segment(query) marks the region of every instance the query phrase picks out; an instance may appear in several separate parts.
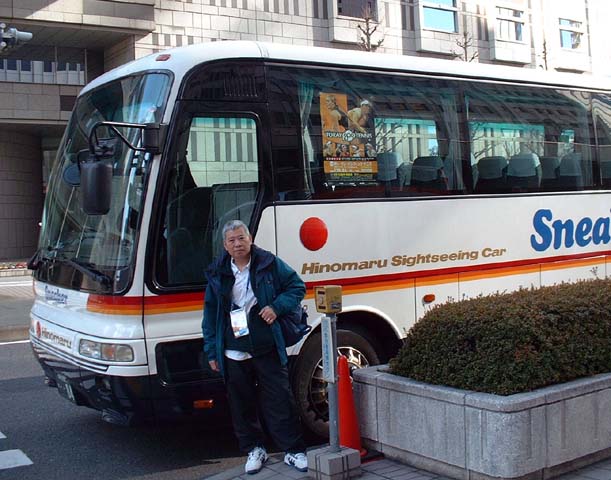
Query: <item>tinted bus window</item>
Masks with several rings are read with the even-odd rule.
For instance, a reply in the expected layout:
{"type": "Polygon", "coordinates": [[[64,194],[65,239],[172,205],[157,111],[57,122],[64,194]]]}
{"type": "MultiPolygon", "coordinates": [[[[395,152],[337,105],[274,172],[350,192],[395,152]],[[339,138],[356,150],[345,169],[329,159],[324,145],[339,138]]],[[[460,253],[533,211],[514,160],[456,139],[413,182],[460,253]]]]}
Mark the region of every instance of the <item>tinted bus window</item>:
{"type": "Polygon", "coordinates": [[[465,94],[474,189],[477,193],[490,193],[577,190],[591,188],[594,184],[592,164],[593,160],[592,142],[590,136],[589,93],[495,84],[471,83],[465,94]]]}
{"type": "Polygon", "coordinates": [[[603,188],[611,188],[611,96],[601,94],[593,95],[592,101],[598,149],[598,156],[600,176],[600,182],[603,188]]]}
{"type": "Polygon", "coordinates": [[[270,72],[270,103],[273,121],[275,160],[279,174],[277,178],[280,198],[290,197],[290,193],[301,188],[306,198],[356,198],[419,195],[445,195],[464,191],[461,144],[459,136],[459,105],[456,89],[451,83],[441,80],[347,72],[271,67],[270,72]],[[298,142],[289,140],[290,135],[297,136],[298,142]]]}
{"type": "Polygon", "coordinates": [[[194,116],[179,138],[174,163],[170,172],[168,196],[156,263],[157,279],[161,285],[169,286],[193,284],[204,284],[204,270],[222,250],[221,230],[226,221],[238,219],[249,225],[254,208],[258,187],[258,167],[259,163],[255,121],[250,118],[234,117],[230,118],[194,116]]]}

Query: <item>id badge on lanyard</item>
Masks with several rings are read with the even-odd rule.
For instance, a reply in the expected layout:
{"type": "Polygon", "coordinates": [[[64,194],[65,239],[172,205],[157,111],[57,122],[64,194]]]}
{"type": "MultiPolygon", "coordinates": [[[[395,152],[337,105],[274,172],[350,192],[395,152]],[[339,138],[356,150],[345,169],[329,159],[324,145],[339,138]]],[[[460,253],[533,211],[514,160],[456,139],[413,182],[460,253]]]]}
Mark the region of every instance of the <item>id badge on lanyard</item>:
{"type": "MultiPolygon", "coordinates": [[[[232,328],[235,338],[239,338],[245,336],[249,334],[248,321],[248,313],[246,309],[247,306],[245,301],[242,301],[243,305],[244,306],[240,307],[234,303],[230,312],[230,315],[232,328]]],[[[250,277],[249,277],[243,297],[245,300],[250,284],[250,277]]]]}
{"type": "Polygon", "coordinates": [[[240,338],[240,337],[248,335],[249,333],[246,310],[242,307],[243,308],[236,308],[230,312],[231,324],[232,328],[235,338],[240,338]]]}

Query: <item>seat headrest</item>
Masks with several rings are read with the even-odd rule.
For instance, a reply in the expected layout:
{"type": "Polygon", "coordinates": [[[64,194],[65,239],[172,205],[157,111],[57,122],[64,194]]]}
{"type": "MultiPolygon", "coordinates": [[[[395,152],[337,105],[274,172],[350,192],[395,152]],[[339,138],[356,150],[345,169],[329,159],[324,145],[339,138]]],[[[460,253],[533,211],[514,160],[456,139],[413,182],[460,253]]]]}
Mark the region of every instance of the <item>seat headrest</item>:
{"type": "Polygon", "coordinates": [[[560,159],[557,157],[543,156],[545,157],[540,157],[541,166],[542,170],[542,179],[555,179],[557,176],[557,170],[560,164],[560,159]]]}
{"type": "Polygon", "coordinates": [[[506,158],[501,156],[488,156],[490,157],[485,157],[479,160],[477,167],[478,175],[480,179],[497,179],[503,177],[504,170],[507,166],[508,162],[506,158]]]}
{"type": "Polygon", "coordinates": [[[439,168],[443,168],[443,163],[442,159],[438,156],[421,156],[414,159],[413,166],[422,166],[439,168]]]}
{"type": "Polygon", "coordinates": [[[561,161],[559,170],[560,172],[560,176],[582,176],[581,165],[582,157],[581,153],[572,152],[564,156],[561,161]]]}
{"type": "Polygon", "coordinates": [[[530,152],[526,154],[521,154],[512,156],[509,162],[507,174],[508,176],[521,177],[531,177],[537,175],[536,167],[538,166],[539,162],[537,161],[538,157],[530,152]]]}
{"type": "Polygon", "coordinates": [[[423,182],[429,182],[437,180],[441,177],[441,171],[443,167],[443,163],[440,157],[436,156],[427,156],[423,157],[417,157],[414,161],[412,167],[412,172],[411,176],[412,180],[423,182]]]}

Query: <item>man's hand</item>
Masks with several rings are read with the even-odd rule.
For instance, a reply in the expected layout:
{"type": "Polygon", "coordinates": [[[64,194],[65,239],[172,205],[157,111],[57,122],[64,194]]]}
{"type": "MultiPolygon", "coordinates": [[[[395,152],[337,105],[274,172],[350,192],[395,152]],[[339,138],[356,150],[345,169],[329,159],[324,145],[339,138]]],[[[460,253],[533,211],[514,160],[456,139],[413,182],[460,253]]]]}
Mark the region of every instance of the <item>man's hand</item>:
{"type": "Polygon", "coordinates": [[[264,321],[269,325],[270,325],[274,322],[277,317],[276,313],[274,311],[270,306],[265,306],[267,307],[262,308],[259,314],[264,321]]]}
{"type": "Polygon", "coordinates": [[[220,370],[218,364],[219,363],[215,360],[210,360],[209,363],[210,368],[214,371],[217,372],[221,371],[220,370]]]}

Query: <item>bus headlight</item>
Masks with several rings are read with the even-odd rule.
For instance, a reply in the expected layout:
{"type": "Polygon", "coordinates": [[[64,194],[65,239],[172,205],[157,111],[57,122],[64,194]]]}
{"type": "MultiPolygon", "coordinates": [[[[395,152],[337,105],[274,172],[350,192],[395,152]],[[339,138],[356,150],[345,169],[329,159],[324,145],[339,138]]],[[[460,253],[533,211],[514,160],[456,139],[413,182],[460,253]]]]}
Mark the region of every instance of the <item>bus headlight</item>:
{"type": "Polygon", "coordinates": [[[91,340],[81,339],[79,345],[79,353],[86,357],[97,359],[120,362],[131,362],[134,358],[133,350],[129,345],[119,344],[111,344],[96,342],[91,340]]]}

